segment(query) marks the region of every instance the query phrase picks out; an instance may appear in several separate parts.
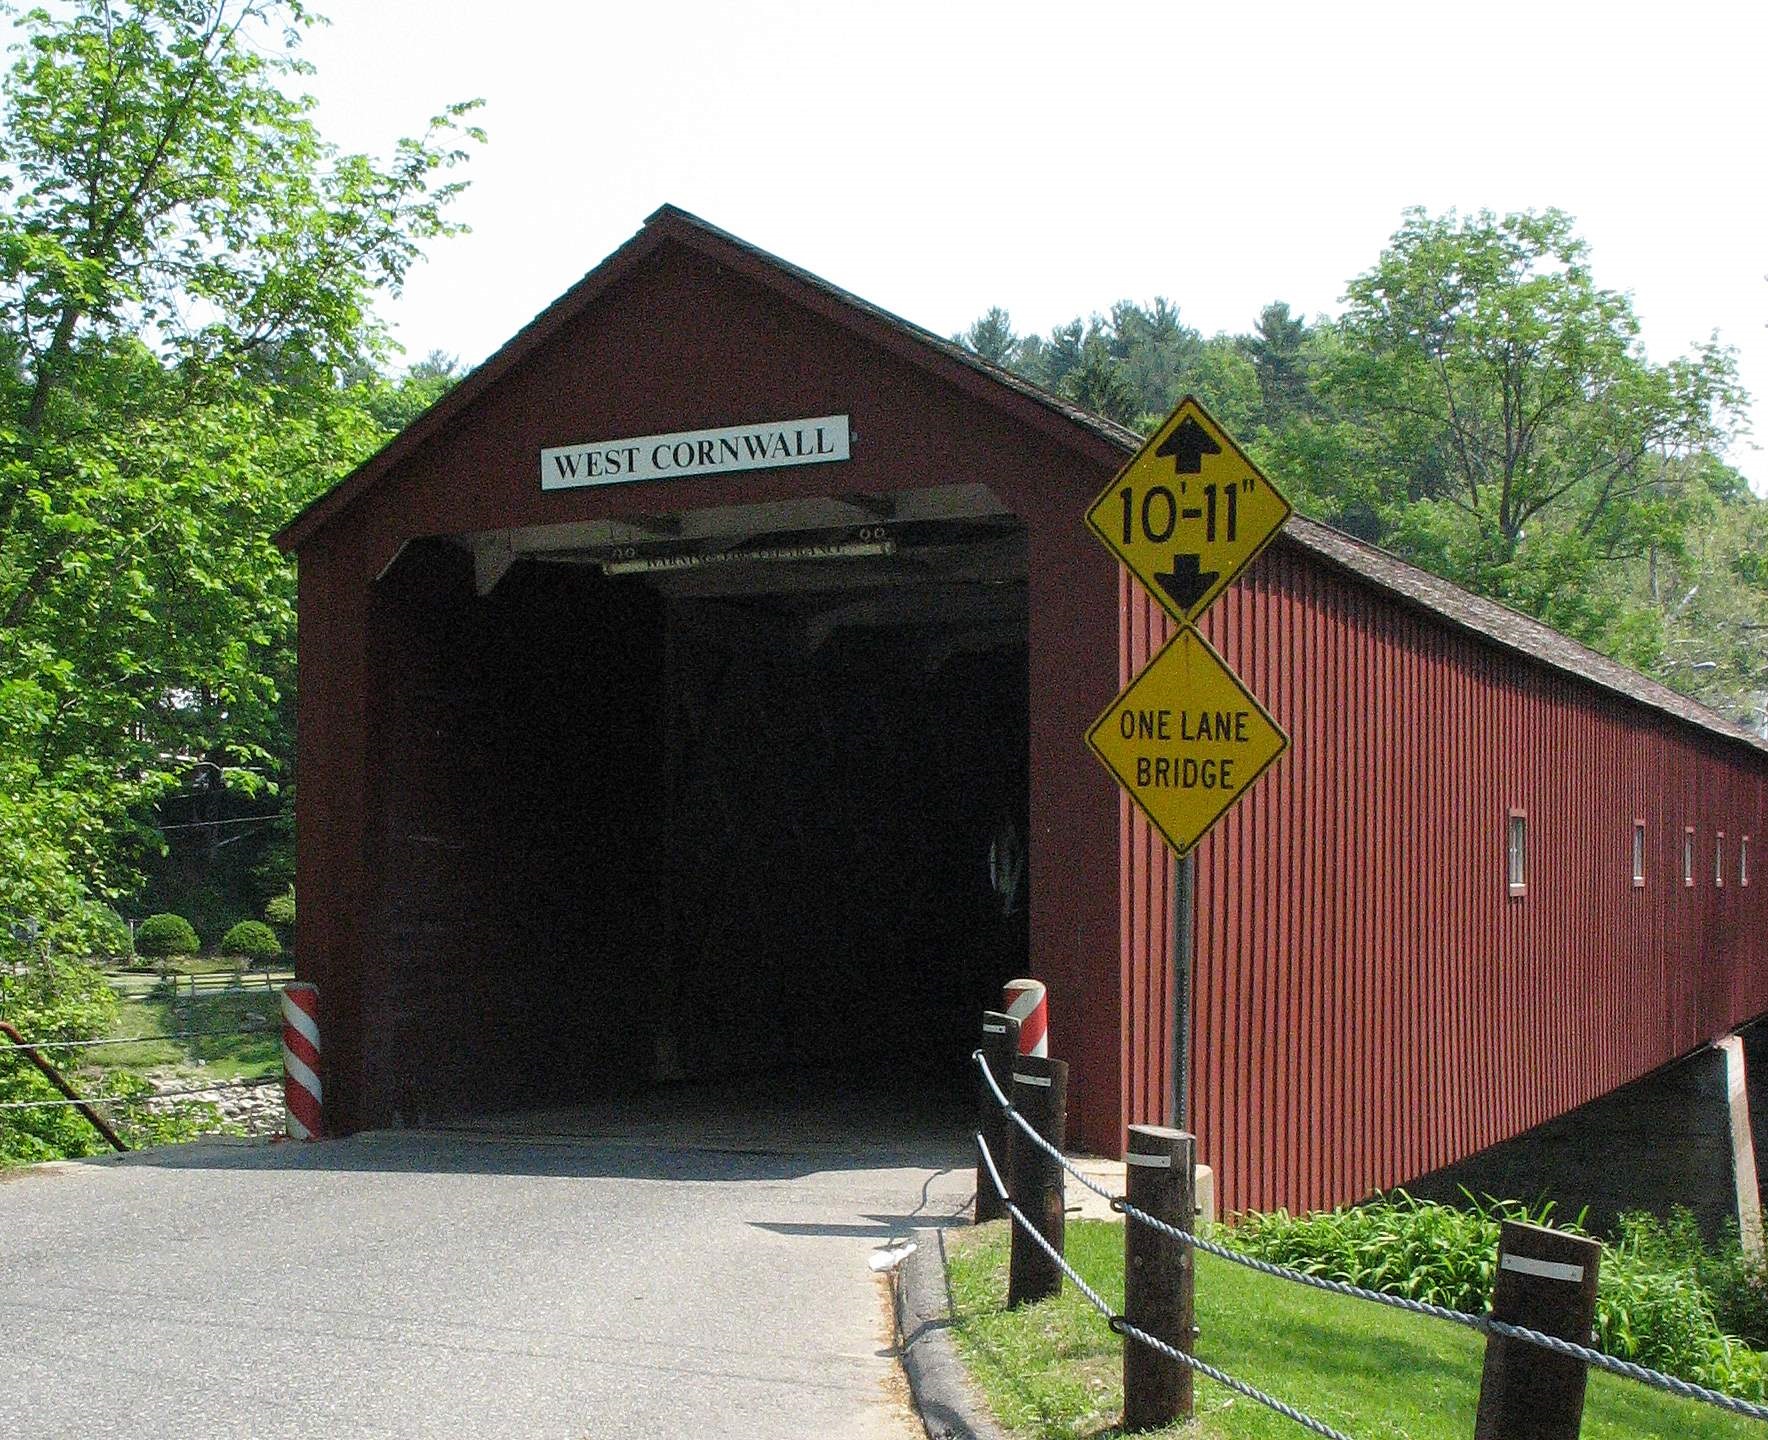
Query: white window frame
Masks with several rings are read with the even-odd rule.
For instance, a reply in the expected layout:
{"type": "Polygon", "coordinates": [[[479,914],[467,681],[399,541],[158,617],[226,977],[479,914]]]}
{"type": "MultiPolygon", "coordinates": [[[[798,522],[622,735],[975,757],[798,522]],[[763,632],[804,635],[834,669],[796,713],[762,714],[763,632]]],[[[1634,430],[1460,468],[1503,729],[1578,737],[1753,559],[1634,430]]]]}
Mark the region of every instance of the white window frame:
{"type": "Polygon", "coordinates": [[[1524,810],[1512,807],[1508,813],[1505,834],[1506,843],[1505,848],[1507,892],[1510,897],[1521,897],[1527,893],[1527,816],[1524,810]]]}

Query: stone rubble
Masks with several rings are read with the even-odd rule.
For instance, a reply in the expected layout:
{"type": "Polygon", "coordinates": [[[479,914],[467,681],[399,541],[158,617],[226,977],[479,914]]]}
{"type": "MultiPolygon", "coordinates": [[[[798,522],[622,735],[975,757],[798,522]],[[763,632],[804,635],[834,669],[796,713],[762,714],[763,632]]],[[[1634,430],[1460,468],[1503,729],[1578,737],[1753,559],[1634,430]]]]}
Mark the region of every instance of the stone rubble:
{"type": "Polygon", "coordinates": [[[228,1133],[240,1132],[255,1137],[280,1134],[285,1126],[281,1079],[277,1078],[256,1085],[233,1088],[224,1086],[208,1090],[195,1090],[196,1081],[187,1074],[174,1076],[161,1072],[149,1076],[158,1090],[182,1092],[174,1096],[144,1101],[144,1108],[163,1112],[185,1102],[209,1101],[217,1106],[228,1133]]]}

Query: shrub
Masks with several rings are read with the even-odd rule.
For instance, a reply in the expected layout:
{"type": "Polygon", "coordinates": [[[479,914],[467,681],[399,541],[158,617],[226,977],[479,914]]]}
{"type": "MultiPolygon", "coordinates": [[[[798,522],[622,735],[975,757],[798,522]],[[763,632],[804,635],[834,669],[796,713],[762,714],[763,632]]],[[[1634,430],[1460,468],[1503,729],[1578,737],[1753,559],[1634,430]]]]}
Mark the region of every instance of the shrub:
{"type": "Polygon", "coordinates": [[[275,960],[282,954],[281,944],[269,926],[257,920],[244,920],[232,925],[221,942],[220,953],[230,957],[239,957],[253,961],[275,960]]]}
{"type": "Polygon", "coordinates": [[[296,897],[294,887],[290,886],[287,891],[271,898],[265,905],[265,918],[270,924],[292,929],[296,922],[296,897]]]}
{"type": "MultiPolygon", "coordinates": [[[[17,1027],[28,1040],[59,1041],[95,1038],[105,1033],[117,1016],[118,999],[100,971],[84,962],[40,953],[16,973],[0,967],[0,1017],[17,1027]]],[[[60,1106],[10,1111],[0,1118],[0,1166],[97,1154],[108,1147],[78,1112],[60,1106]]],[[[17,1057],[0,1051],[0,1102],[60,1101],[61,1097],[43,1077],[17,1057]]]]}
{"type": "Polygon", "coordinates": [[[1465,1209],[1419,1201],[1398,1192],[1360,1206],[1293,1217],[1284,1212],[1238,1216],[1232,1243],[1255,1256],[1316,1275],[1449,1308],[1478,1312],[1487,1308],[1494,1280],[1501,1219],[1546,1223],[1546,1210],[1534,1211],[1515,1201],[1465,1209]]]}
{"type": "Polygon", "coordinates": [[[1768,1349],[1768,1268],[1744,1255],[1735,1221],[1730,1223],[1718,1243],[1710,1248],[1703,1242],[1695,1217],[1686,1207],[1676,1206],[1666,1221],[1644,1212],[1630,1212],[1620,1216],[1618,1248],[1661,1270],[1689,1275],[1707,1293],[1720,1329],[1758,1349],[1768,1349]]]}
{"type": "Polygon", "coordinates": [[[108,959],[125,958],[130,955],[130,939],[127,924],[113,907],[101,903],[90,903],[83,908],[82,918],[85,923],[85,950],[91,955],[108,959]]]}
{"type": "Polygon", "coordinates": [[[179,915],[161,913],[150,916],[137,927],[135,942],[137,953],[146,956],[162,958],[192,955],[199,949],[198,937],[189,922],[179,915]]]}
{"type": "MultiPolygon", "coordinates": [[[[1232,1243],[1246,1253],[1316,1275],[1477,1314],[1489,1309],[1502,1218],[1546,1223],[1551,1206],[1533,1212],[1518,1202],[1491,1201],[1465,1209],[1418,1201],[1398,1192],[1365,1205],[1298,1216],[1248,1213],[1237,1218],[1232,1243]]],[[[1692,1216],[1681,1210],[1666,1224],[1644,1215],[1623,1216],[1620,1239],[1603,1246],[1594,1341],[1605,1352],[1754,1400],[1768,1399],[1768,1358],[1747,1348],[1729,1333],[1716,1310],[1721,1290],[1734,1295],[1740,1311],[1748,1312],[1748,1286],[1765,1282],[1725,1246],[1713,1254],[1703,1246],[1692,1216]]]]}

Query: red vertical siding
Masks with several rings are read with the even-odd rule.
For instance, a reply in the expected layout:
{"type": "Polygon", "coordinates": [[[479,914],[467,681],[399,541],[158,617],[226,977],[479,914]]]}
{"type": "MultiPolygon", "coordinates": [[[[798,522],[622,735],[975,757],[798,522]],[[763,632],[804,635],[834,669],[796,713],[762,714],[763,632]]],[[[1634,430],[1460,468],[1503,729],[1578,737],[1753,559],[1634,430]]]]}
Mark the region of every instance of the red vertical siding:
{"type": "MultiPolygon", "coordinates": [[[[1341,574],[1297,549],[1277,546],[1209,613],[1204,630],[1292,737],[1292,749],[1199,848],[1193,1122],[1225,1208],[1329,1205],[1396,1184],[1529,1128],[1666,1063],[1768,1008],[1768,887],[1736,885],[1736,837],[1768,831],[1768,767],[1759,756],[1505,651],[1341,574]],[[1527,893],[1510,897],[1504,868],[1506,819],[1513,806],[1527,813],[1527,893]],[[1647,819],[1647,886],[1631,885],[1633,818],[1647,819]],[[1683,825],[1696,827],[1695,885],[1681,884],[1683,825]],[[1713,839],[1726,833],[1726,885],[1713,885],[1713,839]]],[[[1124,807],[1127,1118],[1158,1118],[1164,1047],[1138,1038],[1164,1034],[1167,860],[1145,824],[1124,807]]],[[[1123,676],[1144,664],[1166,628],[1124,581],[1123,676]]]]}
{"type": "MultiPolygon", "coordinates": [[[[328,1105],[340,1130],[388,1121],[393,1103],[373,1058],[394,1004],[368,982],[385,965],[386,937],[374,920],[391,786],[378,749],[397,729],[401,667],[396,637],[375,619],[375,579],[411,538],[848,493],[875,496],[967,478],[986,483],[1025,524],[1029,551],[1029,897],[1032,973],[1050,984],[1053,1045],[1072,1064],[1070,1140],[1099,1153],[1117,1149],[1124,1117],[1129,994],[1119,956],[1119,810],[1081,736],[1112,693],[1118,620],[1115,565],[1080,524],[1080,507],[1116,467],[1114,446],[949,360],[944,379],[926,370],[926,346],[713,237],[661,241],[578,308],[515,343],[516,359],[486,367],[495,383],[472,382],[472,406],[402,446],[366,489],[349,482],[301,537],[300,889],[327,899],[300,928],[298,969],[320,983],[328,1015],[328,1105]],[[811,467],[553,492],[539,490],[535,458],[542,447],[586,436],[648,434],[755,418],[850,413],[856,438],[852,459],[837,468],[811,467]]],[[[1156,1049],[1166,1020],[1137,995],[1140,1052],[1156,1049]]],[[[1164,899],[1154,890],[1143,923],[1165,928],[1164,899]]]]}

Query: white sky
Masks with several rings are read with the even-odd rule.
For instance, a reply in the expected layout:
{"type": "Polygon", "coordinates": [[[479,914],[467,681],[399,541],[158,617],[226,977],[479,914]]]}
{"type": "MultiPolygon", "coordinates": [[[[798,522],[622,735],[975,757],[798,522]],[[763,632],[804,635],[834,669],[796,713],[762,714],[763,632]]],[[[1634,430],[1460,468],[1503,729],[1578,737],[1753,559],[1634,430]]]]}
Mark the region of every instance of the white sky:
{"type": "Polygon", "coordinates": [[[1285,4],[981,3],[551,3],[541,0],[319,0],[333,23],[307,40],[323,130],[345,148],[384,151],[448,101],[483,96],[490,143],[475,154],[460,215],[474,233],[439,243],[386,313],[413,360],[435,347],[476,363],[633,232],[656,206],[669,201],[920,324],[949,335],[999,303],[1023,333],[1128,299],[1166,295],[1203,332],[1248,329],[1262,304],[1278,298],[1307,313],[1337,312],[1345,281],[1371,265],[1407,207],[1509,210],[1558,206],[1576,216],[1600,284],[1632,292],[1652,358],[1664,361],[1715,330],[1738,350],[1761,433],[1731,453],[1761,492],[1768,482],[1768,81],[1768,5],[1689,0],[1677,5],[1526,3],[1285,4]]]}

